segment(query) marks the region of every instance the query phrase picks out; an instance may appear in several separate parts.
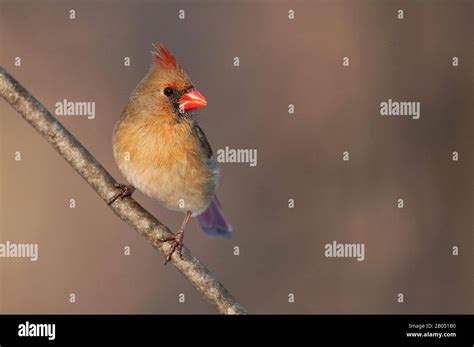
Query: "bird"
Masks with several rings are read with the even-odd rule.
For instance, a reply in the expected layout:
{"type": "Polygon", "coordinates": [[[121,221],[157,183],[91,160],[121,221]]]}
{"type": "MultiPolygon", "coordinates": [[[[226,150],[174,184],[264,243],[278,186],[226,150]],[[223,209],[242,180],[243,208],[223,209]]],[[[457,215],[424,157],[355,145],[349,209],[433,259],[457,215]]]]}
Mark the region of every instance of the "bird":
{"type": "Polygon", "coordinates": [[[155,200],[168,209],[185,213],[181,226],[173,236],[158,241],[172,243],[166,256],[165,265],[171,260],[176,250],[183,260],[182,252],[185,229],[191,217],[195,217],[200,227],[206,234],[230,239],[232,232],[232,227],[225,218],[222,207],[216,196],[220,173],[210,145],[195,116],[195,110],[207,105],[207,100],[196,88],[189,77],[170,52],[162,43],[153,44],[152,61],[149,70],[130,95],[127,103],[114,128],[112,137],[113,153],[117,166],[129,184],[116,183],[117,192],[108,200],[109,206],[121,198],[132,195],[136,189],[155,200]]]}

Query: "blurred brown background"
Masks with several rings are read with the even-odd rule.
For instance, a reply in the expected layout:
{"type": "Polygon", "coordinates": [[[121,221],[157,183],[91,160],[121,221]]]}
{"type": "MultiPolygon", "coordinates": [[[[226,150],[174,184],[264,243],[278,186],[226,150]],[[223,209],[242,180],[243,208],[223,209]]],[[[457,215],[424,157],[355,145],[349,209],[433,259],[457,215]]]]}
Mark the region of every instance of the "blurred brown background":
{"type": "MultiPolygon", "coordinates": [[[[254,169],[245,164],[221,164],[222,176],[218,195],[235,230],[232,241],[208,238],[192,222],[186,236],[186,244],[251,313],[472,313],[474,308],[473,255],[473,56],[472,43],[474,2],[468,1],[47,1],[0,1],[0,65],[6,68],[52,112],[57,101],[96,101],[96,118],[59,116],[60,120],[120,182],[124,182],[112,158],[111,133],[130,93],[149,68],[151,43],[164,41],[210,103],[198,116],[215,152],[224,147],[258,149],[258,165],[254,169]],[[333,241],[365,243],[365,261],[324,258],[324,245],[333,241]],[[388,99],[421,102],[421,118],[379,116],[379,103],[388,99]],[[351,161],[342,162],[342,151],[350,151],[351,161]],[[396,19],[397,9],[404,9],[405,20],[396,19]],[[460,67],[451,67],[452,56],[459,57],[460,67]],[[397,209],[397,198],[405,199],[405,209],[397,209]],[[397,303],[397,292],[405,294],[405,304],[397,303]],[[451,161],[451,152],[459,151],[459,162],[451,161]],[[350,67],[342,67],[343,56],[350,57],[350,67]],[[288,20],[288,9],[295,9],[295,20],[288,20]],[[131,67],[122,66],[125,56],[131,57],[131,67]],[[15,56],[22,58],[22,67],[14,67],[15,56]],[[69,9],[76,10],[76,20],[69,20],[69,9]],[[185,9],[185,20],[178,20],[178,10],[185,9]],[[295,209],[288,209],[288,198],[295,199],[295,209]],[[289,104],[295,104],[295,115],[288,115],[289,104]],[[452,246],[459,246],[459,256],[452,256],[452,246]],[[240,246],[240,256],[233,256],[233,246],[240,246]],[[295,293],[295,303],[288,303],[288,293],[295,293]],[[233,67],[234,56],[240,57],[240,67],[233,67]]],[[[1,161],[0,242],[39,243],[39,261],[0,258],[0,313],[215,313],[172,266],[163,267],[164,258],[109,210],[93,191],[11,107],[0,100],[1,161]],[[69,304],[69,293],[76,293],[77,303],[69,304]],[[178,293],[185,293],[186,303],[178,304],[178,293]],[[131,246],[131,256],[123,256],[123,247],[131,246]],[[14,152],[21,151],[22,161],[14,161],[14,152]],[[76,209],[69,209],[70,198],[76,199],[76,209]]],[[[140,192],[133,196],[169,227],[176,230],[183,215],[166,210],[140,192]]]]}

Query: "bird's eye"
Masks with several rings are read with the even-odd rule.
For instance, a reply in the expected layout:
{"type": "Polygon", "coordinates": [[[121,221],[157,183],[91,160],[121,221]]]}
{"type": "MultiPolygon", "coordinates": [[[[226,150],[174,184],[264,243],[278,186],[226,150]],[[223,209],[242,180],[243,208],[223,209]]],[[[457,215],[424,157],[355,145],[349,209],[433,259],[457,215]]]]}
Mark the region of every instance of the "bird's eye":
{"type": "Polygon", "coordinates": [[[170,96],[173,95],[173,89],[169,87],[166,87],[163,92],[166,96],[170,96]]]}

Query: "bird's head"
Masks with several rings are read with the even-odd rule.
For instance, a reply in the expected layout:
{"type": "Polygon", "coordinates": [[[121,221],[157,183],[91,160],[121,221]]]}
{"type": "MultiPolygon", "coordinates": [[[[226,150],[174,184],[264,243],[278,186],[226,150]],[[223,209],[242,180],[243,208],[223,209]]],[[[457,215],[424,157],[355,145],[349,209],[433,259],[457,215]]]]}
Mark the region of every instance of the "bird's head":
{"type": "Polygon", "coordinates": [[[176,61],[176,60],[164,45],[160,44],[155,44],[152,52],[154,61],[149,73],[144,81],[143,90],[149,96],[148,100],[158,107],[158,113],[176,117],[185,117],[189,115],[189,111],[207,105],[207,102],[203,95],[196,90],[190,79],[176,61]]]}

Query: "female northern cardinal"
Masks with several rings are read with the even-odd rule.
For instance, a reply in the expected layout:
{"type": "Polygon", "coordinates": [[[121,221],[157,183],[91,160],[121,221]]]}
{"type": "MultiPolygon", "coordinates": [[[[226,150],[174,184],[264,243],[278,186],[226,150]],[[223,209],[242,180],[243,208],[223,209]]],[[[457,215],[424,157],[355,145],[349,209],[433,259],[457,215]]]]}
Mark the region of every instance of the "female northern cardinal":
{"type": "Polygon", "coordinates": [[[161,44],[152,46],[157,50],[153,52],[154,61],[149,71],[130,96],[128,103],[115,127],[113,135],[113,149],[115,160],[124,176],[132,185],[117,184],[118,192],[108,201],[111,205],[117,198],[131,195],[136,188],[170,209],[185,212],[181,227],[174,237],[159,240],[163,242],[172,241],[173,245],[167,255],[165,264],[169,261],[176,249],[182,258],[182,253],[184,230],[191,216],[196,216],[200,226],[208,234],[230,238],[232,229],[225,219],[215,194],[217,189],[219,174],[216,163],[212,158],[212,151],[204,133],[192,116],[191,110],[207,105],[207,101],[194,87],[190,79],[167,49],[161,44]]]}

